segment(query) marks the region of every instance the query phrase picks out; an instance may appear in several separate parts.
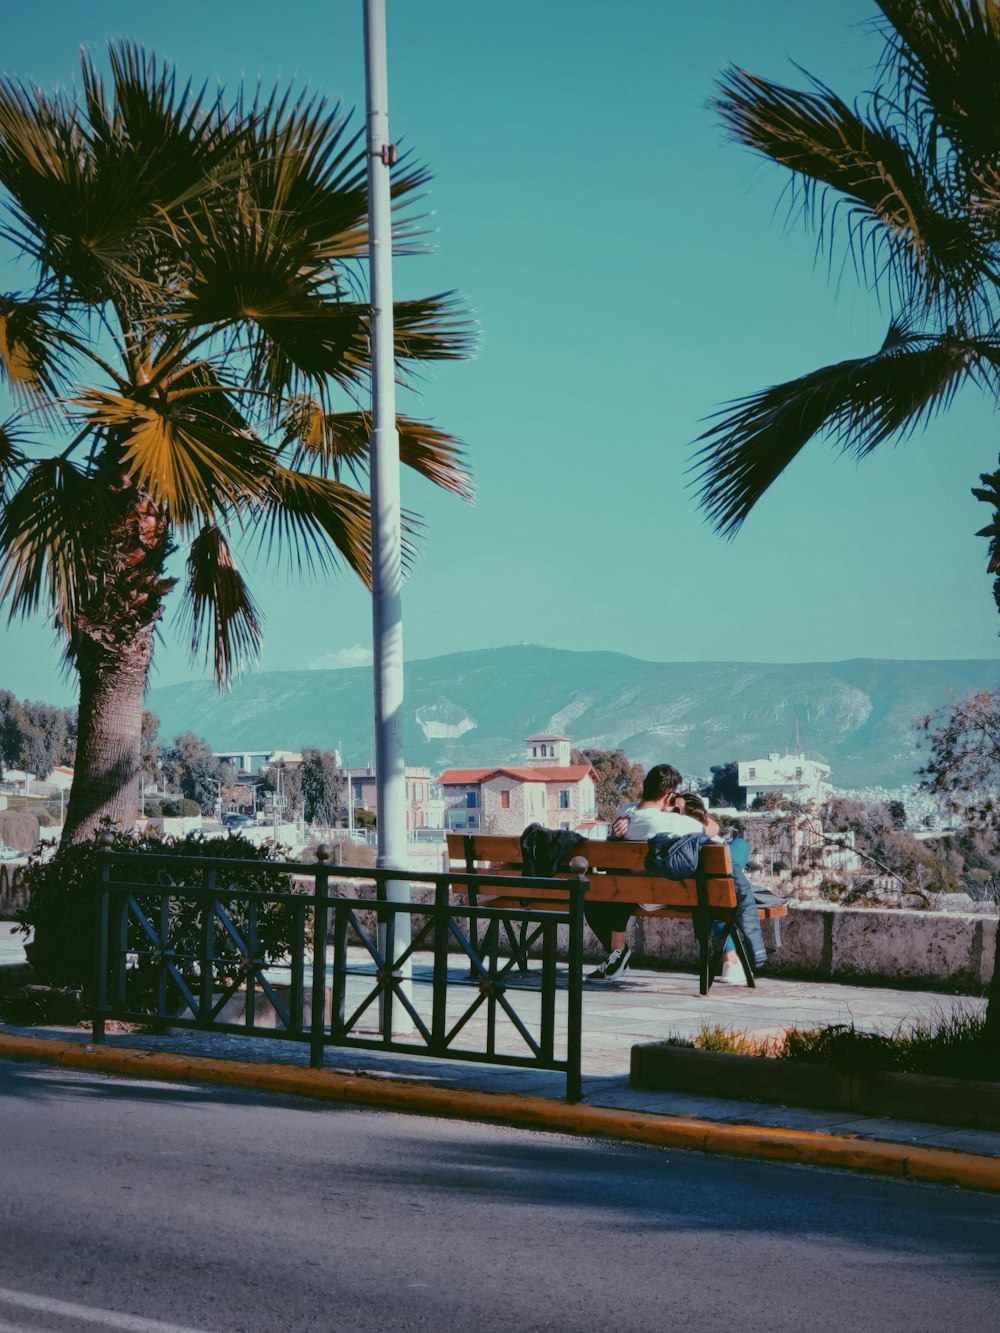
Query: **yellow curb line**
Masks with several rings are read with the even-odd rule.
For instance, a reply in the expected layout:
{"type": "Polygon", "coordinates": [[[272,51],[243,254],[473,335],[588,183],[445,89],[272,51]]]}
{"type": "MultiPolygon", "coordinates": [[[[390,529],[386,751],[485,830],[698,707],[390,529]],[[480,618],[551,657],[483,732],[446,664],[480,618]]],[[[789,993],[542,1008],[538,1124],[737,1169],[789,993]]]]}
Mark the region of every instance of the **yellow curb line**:
{"type": "Polygon", "coordinates": [[[380,1076],[367,1077],[281,1064],[265,1064],[42,1039],[0,1035],[0,1059],[32,1061],[173,1082],[205,1082],[322,1099],[339,1103],[584,1135],[602,1135],[651,1145],[813,1165],[871,1171],[913,1180],[955,1184],[968,1188],[1000,1192],[1000,1159],[962,1152],[808,1131],[716,1122],[681,1116],[658,1115],[515,1095],[452,1090],[380,1076]]]}

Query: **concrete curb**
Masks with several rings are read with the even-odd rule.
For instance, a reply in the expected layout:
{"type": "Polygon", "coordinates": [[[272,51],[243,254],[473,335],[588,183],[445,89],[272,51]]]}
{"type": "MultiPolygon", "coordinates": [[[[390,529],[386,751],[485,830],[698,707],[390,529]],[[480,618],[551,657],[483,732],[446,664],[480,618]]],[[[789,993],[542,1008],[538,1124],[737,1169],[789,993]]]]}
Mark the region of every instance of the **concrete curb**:
{"type": "Polygon", "coordinates": [[[680,1116],[657,1115],[528,1097],[446,1089],[379,1076],[348,1075],[281,1064],[264,1064],[0,1035],[0,1059],[38,1062],[154,1080],[217,1084],[321,1099],[338,1103],[583,1135],[599,1135],[657,1146],[871,1172],[913,1180],[960,1185],[966,1188],[1000,1192],[1000,1158],[809,1131],[721,1123],[680,1116]]]}

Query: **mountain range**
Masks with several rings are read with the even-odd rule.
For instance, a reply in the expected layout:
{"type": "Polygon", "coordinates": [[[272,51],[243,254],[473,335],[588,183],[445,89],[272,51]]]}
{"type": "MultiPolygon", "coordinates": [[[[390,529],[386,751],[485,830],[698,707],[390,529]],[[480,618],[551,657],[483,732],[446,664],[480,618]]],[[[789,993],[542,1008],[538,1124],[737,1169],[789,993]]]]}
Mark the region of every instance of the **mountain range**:
{"type": "MultiPolygon", "coordinates": [[[[524,737],[541,732],[565,733],[577,747],[622,748],[635,763],[674,762],[688,777],[706,775],[713,764],[792,750],[798,736],[803,754],[831,765],[831,779],[838,787],[899,786],[912,782],[921,760],[913,719],[951,704],[976,690],[1000,686],[1000,660],[912,661],[861,659],[832,663],[649,662],[610,652],[574,652],[524,645],[446,655],[407,663],[405,678],[405,754],[409,764],[427,765],[435,777],[444,768],[515,763],[524,757],[524,737]]],[[[343,762],[357,767],[369,763],[372,750],[372,671],[364,667],[251,674],[222,695],[207,681],[153,688],[147,704],[159,717],[161,740],[192,730],[216,749],[342,749],[343,762]]]]}

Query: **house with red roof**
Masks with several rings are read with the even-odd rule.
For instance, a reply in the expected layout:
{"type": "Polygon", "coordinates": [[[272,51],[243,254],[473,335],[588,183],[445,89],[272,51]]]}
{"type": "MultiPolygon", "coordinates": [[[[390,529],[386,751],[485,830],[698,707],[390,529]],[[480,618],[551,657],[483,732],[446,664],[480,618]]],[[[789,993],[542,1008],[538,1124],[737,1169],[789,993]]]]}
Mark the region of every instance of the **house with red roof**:
{"type": "Polygon", "coordinates": [[[444,828],[518,836],[529,823],[536,822],[553,829],[570,829],[593,835],[597,832],[596,773],[591,765],[571,763],[571,743],[567,737],[547,734],[528,737],[523,765],[448,769],[437,779],[444,799],[444,828]]]}

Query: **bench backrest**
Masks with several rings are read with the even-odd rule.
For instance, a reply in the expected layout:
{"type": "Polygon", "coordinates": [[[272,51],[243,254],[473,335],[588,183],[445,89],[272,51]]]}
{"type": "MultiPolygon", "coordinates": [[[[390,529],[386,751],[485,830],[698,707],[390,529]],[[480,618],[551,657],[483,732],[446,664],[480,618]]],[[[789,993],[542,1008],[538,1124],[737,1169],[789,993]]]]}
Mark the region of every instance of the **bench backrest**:
{"type": "MultiPolygon", "coordinates": [[[[706,906],[734,909],[736,900],[728,848],[722,844],[706,843],[701,850],[697,879],[677,881],[644,870],[647,842],[584,840],[567,856],[556,874],[562,879],[573,875],[568,866],[573,857],[583,857],[588,863],[588,899],[634,903],[662,904],[664,908],[692,909],[699,905],[699,884],[700,880],[706,906]]],[[[519,838],[508,835],[447,833],[450,870],[520,876],[523,862],[519,838]]],[[[553,885],[552,890],[532,890],[525,897],[532,902],[565,901],[566,892],[553,885]]],[[[512,884],[510,893],[498,888],[480,890],[480,899],[490,896],[517,897],[512,884]]],[[[452,888],[461,896],[465,896],[465,886],[457,881],[452,888]]]]}

